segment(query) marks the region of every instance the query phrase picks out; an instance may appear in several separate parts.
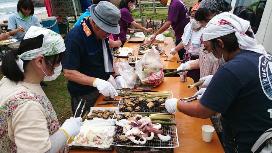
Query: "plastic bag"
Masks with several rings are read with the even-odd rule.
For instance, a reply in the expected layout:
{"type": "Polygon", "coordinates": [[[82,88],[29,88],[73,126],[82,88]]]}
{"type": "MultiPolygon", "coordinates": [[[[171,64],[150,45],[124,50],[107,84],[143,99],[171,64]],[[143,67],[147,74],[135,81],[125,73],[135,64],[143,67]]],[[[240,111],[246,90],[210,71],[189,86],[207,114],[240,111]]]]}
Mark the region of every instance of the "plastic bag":
{"type": "Polygon", "coordinates": [[[160,59],[160,57],[159,53],[153,46],[151,50],[144,54],[144,55],[142,59],[137,62],[136,63],[135,68],[136,66],[136,73],[139,77],[141,81],[142,84],[153,85],[151,86],[155,87],[162,83],[164,79],[163,67],[163,63],[160,59]]]}
{"type": "Polygon", "coordinates": [[[137,77],[137,76],[133,67],[130,66],[128,62],[116,62],[114,66],[115,73],[121,75],[121,76],[125,82],[126,86],[122,85],[122,87],[117,83],[117,87],[119,88],[128,88],[133,89],[136,83],[137,77]]]}

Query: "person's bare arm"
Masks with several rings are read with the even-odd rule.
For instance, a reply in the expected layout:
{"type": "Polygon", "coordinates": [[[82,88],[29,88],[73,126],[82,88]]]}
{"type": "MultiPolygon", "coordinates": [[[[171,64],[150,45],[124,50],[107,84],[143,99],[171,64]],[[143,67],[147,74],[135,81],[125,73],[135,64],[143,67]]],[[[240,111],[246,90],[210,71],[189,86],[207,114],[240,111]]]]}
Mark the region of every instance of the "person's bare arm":
{"type": "Polygon", "coordinates": [[[187,103],[180,101],[179,101],[177,105],[179,111],[185,114],[193,117],[202,118],[204,119],[209,118],[213,115],[217,113],[216,112],[204,106],[199,102],[195,102],[187,103]]]}
{"type": "Polygon", "coordinates": [[[190,66],[190,68],[191,70],[196,69],[200,69],[199,60],[200,59],[195,59],[197,60],[191,60],[189,64],[190,66]]]}
{"type": "Polygon", "coordinates": [[[184,46],[182,42],[182,40],[175,48],[176,51],[179,51],[184,48],[184,46]]]}
{"type": "Polygon", "coordinates": [[[166,21],[160,29],[154,33],[154,35],[158,35],[162,33],[167,30],[170,26],[171,25],[171,21],[166,21]]]}
{"type": "Polygon", "coordinates": [[[145,32],[152,32],[152,28],[148,28],[148,29],[144,27],[135,21],[134,20],[131,24],[136,28],[140,29],[145,32]]]}
{"type": "Polygon", "coordinates": [[[19,32],[25,32],[25,30],[21,27],[19,27],[16,29],[8,32],[9,35],[12,36],[19,32]]]}
{"type": "Polygon", "coordinates": [[[63,70],[64,74],[65,78],[66,78],[71,81],[75,82],[82,85],[87,85],[92,86],[94,81],[97,78],[86,76],[88,75],[83,74],[76,70],[71,70],[65,69],[63,70]]]}
{"type": "Polygon", "coordinates": [[[7,33],[3,33],[1,34],[0,35],[0,41],[5,40],[6,40],[11,36],[7,33]]]}

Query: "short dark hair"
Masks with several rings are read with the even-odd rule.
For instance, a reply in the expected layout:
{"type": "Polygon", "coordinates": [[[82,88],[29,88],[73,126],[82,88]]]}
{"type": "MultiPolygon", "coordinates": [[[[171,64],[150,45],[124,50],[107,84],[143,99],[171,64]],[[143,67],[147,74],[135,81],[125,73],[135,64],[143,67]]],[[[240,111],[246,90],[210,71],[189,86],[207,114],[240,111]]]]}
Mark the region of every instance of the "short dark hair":
{"type": "Polygon", "coordinates": [[[19,0],[17,4],[17,12],[21,11],[21,8],[28,9],[32,10],[31,11],[31,13],[29,14],[33,15],[34,13],[34,5],[32,0],[19,0]]]}
{"type": "Polygon", "coordinates": [[[133,3],[137,1],[135,0],[121,0],[120,5],[119,3],[119,7],[120,9],[124,8],[128,8],[128,3],[131,2],[133,3]]]}
{"type": "Polygon", "coordinates": [[[214,50],[217,46],[218,48],[218,41],[216,40],[221,39],[223,41],[225,50],[229,52],[230,53],[236,51],[239,47],[238,39],[237,38],[235,34],[236,33],[230,33],[232,34],[225,35],[218,38],[213,39],[211,40],[214,50]]]}
{"type": "Polygon", "coordinates": [[[207,8],[200,8],[196,11],[195,15],[195,19],[198,21],[202,21],[209,22],[210,18],[208,18],[212,15],[212,11],[211,13],[207,8]]]}
{"type": "MultiPolygon", "coordinates": [[[[42,35],[40,35],[34,38],[31,38],[23,40],[22,41],[18,50],[9,51],[3,58],[2,63],[1,70],[4,76],[5,76],[12,81],[16,82],[23,81],[24,79],[24,74],[20,69],[16,62],[17,58],[18,60],[18,55],[19,55],[27,51],[42,47],[42,45],[44,36],[42,35]]],[[[63,56],[63,53],[59,53],[61,54],[58,54],[50,56],[45,56],[45,60],[46,64],[50,64],[52,71],[53,69],[55,64],[56,64],[60,63],[63,56]]],[[[23,61],[24,63],[23,67],[25,70],[25,68],[30,61],[29,60],[25,60],[23,61]]]]}

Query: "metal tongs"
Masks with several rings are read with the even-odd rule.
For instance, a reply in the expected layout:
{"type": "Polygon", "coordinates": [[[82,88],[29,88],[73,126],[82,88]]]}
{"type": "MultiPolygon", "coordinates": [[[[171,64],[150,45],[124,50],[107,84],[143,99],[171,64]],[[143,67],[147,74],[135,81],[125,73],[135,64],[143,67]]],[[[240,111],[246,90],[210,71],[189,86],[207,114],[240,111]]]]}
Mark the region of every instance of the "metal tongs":
{"type": "Polygon", "coordinates": [[[176,71],[170,72],[164,74],[164,76],[174,75],[182,72],[185,72],[187,70],[180,70],[176,71]]]}
{"type": "Polygon", "coordinates": [[[189,85],[188,84],[188,88],[192,88],[200,86],[204,83],[204,80],[200,81],[199,81],[193,84],[189,85]]]}
{"type": "MultiPolygon", "coordinates": [[[[84,99],[81,99],[77,107],[75,112],[74,117],[75,118],[80,106],[81,106],[81,104],[83,100],[84,99]]],[[[81,112],[79,116],[80,117],[81,117],[83,112],[85,108],[86,100],[84,100],[84,103],[80,111],[81,111],[81,112]]]]}

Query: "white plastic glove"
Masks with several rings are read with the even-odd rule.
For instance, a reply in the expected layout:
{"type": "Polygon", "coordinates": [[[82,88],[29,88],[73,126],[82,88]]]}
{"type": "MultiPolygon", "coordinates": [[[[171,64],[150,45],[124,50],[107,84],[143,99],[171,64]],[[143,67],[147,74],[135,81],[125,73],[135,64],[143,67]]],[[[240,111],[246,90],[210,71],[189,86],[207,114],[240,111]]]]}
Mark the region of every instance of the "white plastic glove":
{"type": "Polygon", "coordinates": [[[175,55],[177,52],[176,48],[172,48],[170,51],[171,56],[172,55],[175,55]]]}
{"type": "Polygon", "coordinates": [[[172,99],[167,99],[165,102],[165,107],[169,113],[175,113],[177,109],[177,105],[178,99],[174,98],[170,98],[172,99]]]}
{"type": "Polygon", "coordinates": [[[77,118],[72,117],[69,119],[65,120],[65,121],[61,127],[59,128],[65,130],[69,135],[70,137],[78,135],[80,131],[80,127],[82,126],[82,121],[81,117],[77,117],[77,118]]]}
{"type": "Polygon", "coordinates": [[[117,89],[117,84],[113,76],[111,74],[109,78],[107,81],[111,83],[114,88],[117,89]]]}
{"type": "Polygon", "coordinates": [[[93,86],[97,88],[100,91],[98,92],[102,94],[106,97],[110,97],[109,96],[112,98],[115,98],[113,97],[118,96],[118,94],[114,87],[113,86],[110,82],[97,78],[96,78],[94,82],[93,81],[93,86]]]}
{"type": "Polygon", "coordinates": [[[206,90],[206,88],[202,88],[193,95],[198,97],[197,98],[198,100],[201,99],[201,98],[206,90]]]}
{"type": "Polygon", "coordinates": [[[198,80],[200,81],[204,81],[204,84],[203,82],[202,87],[207,87],[211,81],[213,76],[214,75],[210,75],[203,77],[198,80]]]}
{"type": "Polygon", "coordinates": [[[117,89],[127,88],[127,84],[125,80],[122,76],[118,76],[115,78],[116,86],[117,84],[117,89]]]}
{"type": "Polygon", "coordinates": [[[177,69],[177,71],[184,70],[185,71],[186,70],[190,70],[190,66],[189,62],[184,62],[186,63],[182,63],[177,69]]]}

